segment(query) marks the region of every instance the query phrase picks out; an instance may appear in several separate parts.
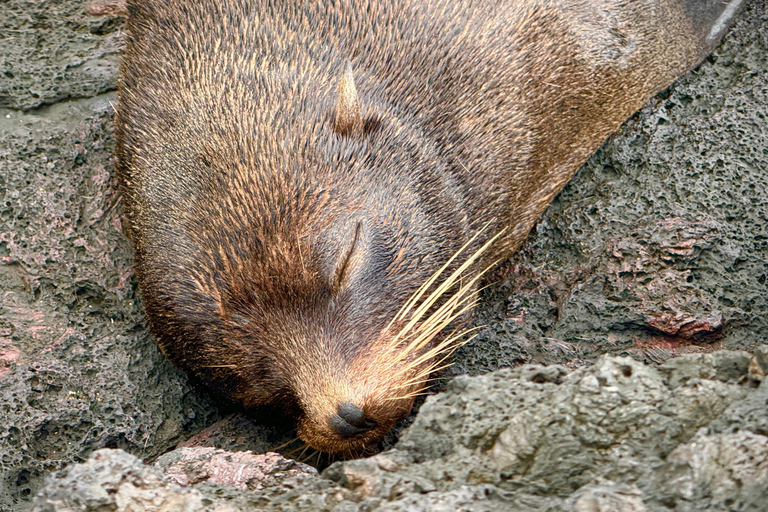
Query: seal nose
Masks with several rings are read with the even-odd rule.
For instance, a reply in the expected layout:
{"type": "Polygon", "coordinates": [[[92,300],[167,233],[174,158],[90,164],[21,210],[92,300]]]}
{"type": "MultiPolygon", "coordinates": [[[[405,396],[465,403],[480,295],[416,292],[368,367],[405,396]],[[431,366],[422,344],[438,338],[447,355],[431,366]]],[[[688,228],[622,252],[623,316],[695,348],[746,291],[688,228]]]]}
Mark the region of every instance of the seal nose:
{"type": "Polygon", "coordinates": [[[337,414],[330,418],[330,425],[341,438],[348,438],[365,432],[377,426],[375,421],[366,417],[363,410],[350,402],[343,402],[338,407],[337,414]]]}

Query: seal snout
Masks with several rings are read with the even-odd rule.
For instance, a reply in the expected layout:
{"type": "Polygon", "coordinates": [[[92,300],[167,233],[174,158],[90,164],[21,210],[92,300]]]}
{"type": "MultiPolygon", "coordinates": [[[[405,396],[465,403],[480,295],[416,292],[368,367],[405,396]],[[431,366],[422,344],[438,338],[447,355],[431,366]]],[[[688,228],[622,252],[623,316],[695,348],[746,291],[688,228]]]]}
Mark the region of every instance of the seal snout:
{"type": "Polygon", "coordinates": [[[377,422],[367,417],[361,408],[349,402],[343,402],[338,406],[337,413],[329,418],[329,424],[332,430],[340,437],[345,439],[351,437],[364,433],[378,426],[377,422]]]}

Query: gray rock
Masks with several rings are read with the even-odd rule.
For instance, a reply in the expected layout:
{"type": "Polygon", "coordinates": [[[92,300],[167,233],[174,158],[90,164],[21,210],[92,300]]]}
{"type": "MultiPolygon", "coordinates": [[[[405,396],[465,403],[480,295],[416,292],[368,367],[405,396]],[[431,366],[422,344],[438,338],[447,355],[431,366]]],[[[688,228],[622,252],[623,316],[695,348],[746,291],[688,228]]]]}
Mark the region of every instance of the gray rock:
{"type": "Polygon", "coordinates": [[[10,0],[0,3],[0,31],[3,35],[0,65],[0,108],[30,110],[66,99],[90,97],[115,88],[122,38],[120,31],[122,20],[117,12],[108,12],[96,17],[91,8],[94,3],[84,0],[29,2],[21,0],[10,0]]]}
{"type": "Polygon", "coordinates": [[[768,510],[768,437],[745,431],[735,433],[711,435],[698,434],[690,443],[679,446],[667,457],[666,462],[653,476],[651,480],[656,482],[654,501],[659,504],[658,509],[666,508],[682,511],[718,510],[763,511],[768,510]]]}
{"type": "Polygon", "coordinates": [[[628,358],[603,358],[594,366],[574,371],[561,384],[537,383],[513,377],[511,371],[501,370],[487,376],[457,378],[445,394],[430,398],[422,408],[413,426],[404,434],[398,447],[417,453],[423,467],[445,474],[447,481],[459,480],[489,483],[506,490],[540,494],[568,495],[576,489],[600,479],[616,481],[634,481],[642,477],[650,466],[660,463],[666,455],[721,415],[731,404],[748,396],[750,388],[717,380],[693,379],[676,388],[668,387],[657,370],[628,358]]]}
{"type": "MultiPolygon", "coordinates": [[[[540,380],[539,375],[561,375],[560,370],[530,366],[481,376],[456,378],[444,393],[429,398],[395,449],[364,459],[335,463],[319,476],[269,488],[251,483],[218,481],[234,487],[222,493],[200,484],[193,485],[214,507],[232,507],[236,510],[327,511],[421,511],[450,510],[488,511],[515,510],[588,512],[690,510],[765,510],[768,503],[768,437],[747,430],[725,433],[708,433],[718,421],[752,401],[763,399],[764,390],[738,379],[723,380],[700,360],[700,376],[673,384],[657,369],[630,359],[605,356],[592,366],[573,371],[554,382],[540,380]]],[[[76,488],[81,503],[103,505],[96,481],[103,479],[106,486],[113,486],[115,470],[106,471],[97,462],[108,455],[102,450],[86,464],[65,470],[50,480],[36,499],[37,509],[57,498],[74,474],[90,482],[85,491],[76,488]]],[[[166,468],[166,480],[180,481],[174,465],[191,457],[178,450],[164,457],[157,466],[166,468]]],[[[157,485],[157,474],[142,465],[131,485],[143,489],[157,485]]],[[[209,449],[190,458],[211,462],[218,457],[237,459],[244,455],[209,449]]],[[[201,475],[200,466],[193,465],[182,483],[209,480],[210,469],[203,470],[203,478],[188,478],[189,474],[201,475]]],[[[691,365],[691,357],[668,361],[671,368],[691,365]]],[[[709,361],[731,361],[733,354],[715,353],[709,361]]],[[[185,489],[177,499],[187,499],[191,490],[185,489]]],[[[82,511],[98,510],[95,505],[87,505],[82,511]]],[[[124,453],[114,458],[123,465],[124,453]]],[[[264,481],[275,482],[264,474],[264,481]]]]}
{"type": "Polygon", "coordinates": [[[574,512],[645,512],[649,509],[643,503],[641,490],[634,486],[618,485],[612,482],[604,482],[600,484],[586,485],[575,492],[567,501],[563,509],[574,512]]]}
{"type": "Polygon", "coordinates": [[[748,352],[740,351],[721,351],[710,354],[686,354],[668,361],[659,366],[659,370],[665,378],[665,383],[674,388],[692,379],[700,378],[715,379],[725,382],[732,382],[736,383],[743,382],[747,379],[751,356],[748,352]]]}
{"type": "Polygon", "coordinates": [[[761,345],[755,349],[755,355],[754,366],[756,366],[755,371],[761,381],[768,373],[768,345],[761,345]]]}
{"type": "Polygon", "coordinates": [[[195,489],[185,489],[164,480],[161,472],[143,464],[136,458],[120,450],[97,450],[85,464],[73,465],[57,474],[56,478],[51,478],[43,491],[36,497],[33,510],[37,512],[114,511],[149,512],[198,512],[204,510],[202,494],[195,489]]]}
{"type": "Polygon", "coordinates": [[[761,435],[768,436],[768,381],[764,380],[758,388],[743,400],[731,404],[718,419],[710,424],[710,430],[714,433],[735,433],[743,430],[747,430],[761,435]]]}
{"type": "Polygon", "coordinates": [[[206,510],[236,510],[227,504],[227,498],[238,497],[238,491],[261,491],[266,488],[281,486],[286,490],[299,486],[302,481],[317,474],[315,469],[273,453],[258,455],[247,452],[228,452],[211,448],[182,448],[161,457],[153,466],[145,465],[137,458],[121,450],[97,450],[85,463],[73,465],[57,473],[47,481],[45,488],[36,496],[32,510],[36,512],[112,511],[149,512],[196,512],[206,510]],[[219,504],[215,509],[207,508],[213,502],[219,504]]]}
{"type": "Polygon", "coordinates": [[[149,458],[174,447],[177,443],[218,418],[210,400],[194,392],[184,376],[163,358],[146,328],[141,304],[135,293],[131,249],[122,232],[116,185],[110,176],[113,145],[109,129],[114,95],[61,103],[30,113],[0,110],[0,287],[3,296],[0,305],[0,424],[0,510],[22,510],[46,473],[87,457],[93,450],[103,447],[120,447],[149,458]]]}

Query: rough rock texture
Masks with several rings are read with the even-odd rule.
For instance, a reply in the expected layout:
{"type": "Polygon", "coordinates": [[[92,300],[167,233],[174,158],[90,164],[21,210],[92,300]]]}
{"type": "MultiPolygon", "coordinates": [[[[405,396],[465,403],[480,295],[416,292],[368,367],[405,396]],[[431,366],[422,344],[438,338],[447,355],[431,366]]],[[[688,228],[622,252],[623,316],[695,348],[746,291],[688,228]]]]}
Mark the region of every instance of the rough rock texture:
{"type": "Polygon", "coordinates": [[[256,454],[249,451],[232,452],[210,447],[182,447],[160,457],[155,465],[163,470],[167,479],[181,486],[187,486],[203,482],[207,482],[224,487],[234,487],[242,490],[259,491],[265,488],[283,485],[290,488],[305,478],[317,475],[317,469],[284,457],[276,453],[256,454]]]}
{"type": "MultiPolygon", "coordinates": [[[[111,177],[114,146],[110,133],[114,93],[75,101],[67,101],[29,111],[0,109],[0,419],[0,510],[24,510],[46,472],[83,459],[99,447],[122,447],[142,457],[153,457],[215,420],[218,414],[208,399],[192,391],[185,378],[162,357],[147,331],[141,305],[136,296],[130,246],[122,232],[118,197],[111,177]]],[[[0,2],[0,103],[20,108],[34,107],[60,98],[95,93],[114,86],[116,55],[103,53],[116,44],[119,20],[88,17],[85,2],[67,1],[22,2],[0,2]],[[95,81],[96,71],[106,73],[103,83],[95,81]],[[92,33],[89,28],[103,27],[104,33],[92,33]]]]}
{"type": "Polygon", "coordinates": [[[93,10],[89,2],[45,0],[41,1],[7,0],[0,4],[0,89],[0,107],[29,110],[66,99],[89,97],[115,88],[121,41],[119,30],[121,20],[115,16],[86,16],[93,10]]]}
{"type": "MultiPolygon", "coordinates": [[[[518,510],[655,510],[674,502],[679,510],[759,510],[765,468],[759,465],[768,433],[765,384],[751,388],[768,374],[768,257],[768,201],[768,0],[750,0],[721,47],[702,66],[653,100],[596,154],[550,208],[521,253],[500,267],[475,317],[481,335],[457,354],[454,373],[479,374],[505,366],[534,362],[560,363],[571,369],[590,364],[605,352],[663,364],[658,370],[607,360],[583,371],[582,391],[564,367],[527,367],[447,384],[451,392],[430,400],[396,452],[331,468],[300,491],[280,488],[249,495],[203,482],[178,504],[180,511],[221,501],[221,508],[270,504],[290,511],[292,506],[362,510],[369,504],[383,510],[509,510],[511,502],[518,510]],[[633,369],[627,380],[639,386],[632,393],[615,395],[599,378],[617,363],[633,369]],[[558,412],[542,425],[540,400],[558,412]],[[457,474],[455,484],[427,472],[428,468],[457,474]],[[488,431],[475,430],[463,415],[472,413],[488,431]],[[707,354],[719,347],[749,350],[755,357],[741,352],[707,354]],[[540,430],[518,423],[530,413],[540,430]],[[472,465],[452,465],[464,452],[472,465]],[[442,414],[451,424],[432,424],[442,414]],[[673,354],[694,353],[667,361],[673,354]]],[[[223,418],[209,398],[197,391],[158,352],[148,331],[135,285],[129,244],[123,235],[112,170],[111,105],[120,47],[121,8],[119,0],[0,0],[0,466],[0,512],[28,510],[47,473],[86,459],[100,447],[117,447],[132,453],[100,452],[72,482],[103,478],[167,496],[168,482],[133,456],[150,462],[178,444],[264,451],[282,443],[273,429],[256,426],[242,415],[223,418]]]]}
{"type": "Polygon", "coordinates": [[[121,447],[148,457],[161,452],[217,418],[209,400],[192,392],[183,375],[164,360],[147,332],[140,303],[136,300],[130,248],[121,231],[117,199],[110,176],[112,147],[108,126],[111,116],[110,96],[56,105],[27,114],[0,110],[0,159],[2,166],[0,208],[0,363],[0,418],[0,510],[8,510],[35,491],[42,473],[82,459],[99,446],[121,447]]]}
{"type": "Polygon", "coordinates": [[[262,491],[267,488],[281,487],[270,494],[275,496],[297,487],[304,481],[318,474],[315,469],[273,453],[258,455],[248,452],[228,452],[211,448],[180,448],[162,457],[152,466],[143,465],[137,458],[121,450],[97,450],[86,463],[69,466],[51,479],[40,497],[36,498],[34,510],[50,512],[88,511],[93,510],[171,512],[213,510],[220,512],[239,510],[226,504],[235,498],[244,496],[242,491],[262,491]],[[208,507],[215,501],[222,502],[213,508],[208,507]]]}
{"type": "MultiPolygon", "coordinates": [[[[415,421],[394,449],[366,459],[336,463],[316,478],[265,491],[220,479],[219,485],[192,486],[209,500],[207,509],[201,504],[187,510],[222,510],[226,505],[238,510],[377,511],[434,510],[608,511],[768,511],[768,435],[736,425],[745,409],[752,410],[751,425],[764,425],[768,418],[768,379],[756,388],[748,376],[749,354],[742,352],[718,352],[704,355],[691,354],[675,358],[659,369],[627,357],[604,356],[591,366],[567,373],[564,367],[529,365],[476,377],[461,376],[451,382],[444,393],[427,398],[415,421]]],[[[126,453],[101,451],[84,465],[69,467],[53,477],[37,497],[34,510],[44,511],[64,498],[88,505],[78,510],[95,511],[97,506],[115,506],[109,510],[157,510],[150,508],[126,508],[117,502],[125,493],[116,492],[112,502],[100,502],[104,488],[94,484],[99,479],[111,487],[124,471],[126,453]],[[71,482],[85,474],[97,478],[84,487],[71,482]]],[[[177,478],[174,465],[191,458],[217,460],[228,452],[210,449],[191,456],[177,450],[156,466],[167,467],[165,481],[160,481],[134,458],[131,485],[146,494],[156,487],[163,500],[184,499],[191,492],[165,483],[194,483],[194,479],[177,478]]]]}
{"type": "Polygon", "coordinates": [[[91,510],[175,511],[184,512],[203,509],[203,499],[199,491],[192,489],[185,489],[164,480],[161,471],[144,465],[135,457],[128,454],[121,450],[100,450],[95,452],[85,464],[74,465],[63,471],[59,480],[51,483],[45,490],[45,499],[38,499],[35,509],[48,512],[63,512],[91,510]]]}

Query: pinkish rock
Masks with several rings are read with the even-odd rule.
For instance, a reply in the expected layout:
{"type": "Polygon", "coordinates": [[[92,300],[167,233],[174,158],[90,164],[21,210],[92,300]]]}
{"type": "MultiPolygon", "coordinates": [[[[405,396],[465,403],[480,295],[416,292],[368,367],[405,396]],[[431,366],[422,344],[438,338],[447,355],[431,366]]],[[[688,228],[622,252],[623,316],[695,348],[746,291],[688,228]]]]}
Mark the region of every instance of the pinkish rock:
{"type": "Polygon", "coordinates": [[[303,480],[317,475],[317,470],[310,466],[284,457],[278,453],[255,454],[249,451],[233,452],[207,447],[196,447],[194,448],[180,448],[160,458],[155,466],[163,470],[167,479],[183,487],[200,483],[205,481],[224,487],[233,487],[243,490],[255,491],[289,483],[295,485],[303,480]]]}

